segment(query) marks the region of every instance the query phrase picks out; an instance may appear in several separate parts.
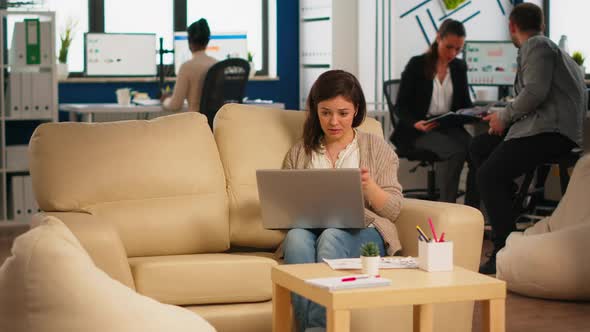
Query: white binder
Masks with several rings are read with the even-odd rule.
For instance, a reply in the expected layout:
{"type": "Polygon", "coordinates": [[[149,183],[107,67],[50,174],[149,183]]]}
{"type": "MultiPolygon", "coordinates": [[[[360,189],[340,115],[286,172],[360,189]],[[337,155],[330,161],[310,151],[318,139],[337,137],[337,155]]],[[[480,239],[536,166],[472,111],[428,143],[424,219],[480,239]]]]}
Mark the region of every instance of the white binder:
{"type": "Polygon", "coordinates": [[[52,113],[52,78],[50,72],[40,72],[32,74],[32,89],[31,93],[32,99],[32,107],[31,116],[35,118],[50,118],[52,113]]]}
{"type": "Polygon", "coordinates": [[[9,107],[8,108],[9,112],[8,116],[14,118],[21,118],[22,109],[21,100],[21,95],[22,87],[21,89],[22,83],[21,85],[22,77],[22,73],[12,72],[9,77],[9,94],[8,103],[9,107]]]}
{"type": "Polygon", "coordinates": [[[9,64],[12,66],[26,66],[26,54],[25,31],[25,26],[24,22],[15,22],[14,28],[9,56],[9,64]]]}
{"type": "Polygon", "coordinates": [[[33,86],[32,85],[33,77],[34,73],[28,72],[22,72],[21,75],[21,94],[20,92],[21,100],[21,118],[33,118],[32,111],[32,101],[33,97],[32,94],[32,90],[33,86]]]}
{"type": "Polygon", "coordinates": [[[11,197],[10,201],[11,205],[11,210],[10,208],[11,215],[10,217],[14,220],[21,221],[25,220],[24,201],[24,181],[23,176],[13,176],[11,179],[11,197]]]}
{"type": "Polygon", "coordinates": [[[33,187],[32,182],[32,176],[24,176],[24,204],[25,216],[28,221],[35,214],[41,211],[40,210],[34,195],[33,187]]]}
{"type": "Polygon", "coordinates": [[[40,65],[45,66],[52,65],[51,61],[52,57],[51,50],[51,44],[52,40],[51,35],[51,26],[50,22],[40,22],[40,57],[41,55],[40,65]]]}

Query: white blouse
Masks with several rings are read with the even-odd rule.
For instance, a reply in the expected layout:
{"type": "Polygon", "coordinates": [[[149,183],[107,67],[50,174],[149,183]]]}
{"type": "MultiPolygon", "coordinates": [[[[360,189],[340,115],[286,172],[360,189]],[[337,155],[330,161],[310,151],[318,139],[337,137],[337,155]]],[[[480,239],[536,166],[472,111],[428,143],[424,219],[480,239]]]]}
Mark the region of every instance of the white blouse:
{"type": "Polygon", "coordinates": [[[312,151],[311,168],[315,169],[322,168],[360,168],[360,152],[357,140],[357,134],[355,129],[355,135],[353,141],[344,148],[339,154],[334,166],[332,166],[332,163],[326,151],[325,146],[321,143],[319,151],[312,151]]]}
{"type": "Polygon", "coordinates": [[[427,114],[428,118],[429,117],[435,116],[447,113],[451,110],[452,99],[453,93],[453,89],[451,76],[449,67],[447,69],[446,74],[442,84],[438,78],[437,74],[433,80],[433,89],[431,101],[427,114]]]}

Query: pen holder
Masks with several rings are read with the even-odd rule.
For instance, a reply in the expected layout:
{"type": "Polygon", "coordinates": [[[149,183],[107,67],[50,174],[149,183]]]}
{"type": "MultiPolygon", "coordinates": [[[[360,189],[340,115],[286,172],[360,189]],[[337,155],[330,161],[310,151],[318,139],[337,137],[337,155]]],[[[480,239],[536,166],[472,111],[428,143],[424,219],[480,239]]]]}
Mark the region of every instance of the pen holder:
{"type": "Polygon", "coordinates": [[[453,241],[439,242],[427,242],[419,241],[419,250],[418,264],[420,269],[430,272],[441,271],[453,271],[453,241]]]}

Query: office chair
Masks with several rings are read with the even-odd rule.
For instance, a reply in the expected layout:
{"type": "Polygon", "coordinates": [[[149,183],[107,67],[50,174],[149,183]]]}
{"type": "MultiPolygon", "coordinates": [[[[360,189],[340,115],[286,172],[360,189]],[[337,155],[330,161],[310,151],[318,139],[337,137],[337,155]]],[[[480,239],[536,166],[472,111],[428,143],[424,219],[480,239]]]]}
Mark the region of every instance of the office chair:
{"type": "Polygon", "coordinates": [[[246,60],[238,58],[231,58],[219,62],[212,66],[208,71],[205,78],[200,103],[200,112],[207,116],[210,127],[213,128],[213,121],[218,110],[226,103],[242,103],[245,94],[245,90],[250,68],[249,64],[246,60]]]}
{"type": "Polygon", "coordinates": [[[399,118],[396,112],[395,104],[400,84],[400,79],[390,80],[384,82],[383,87],[384,94],[386,98],[390,115],[392,125],[394,129],[393,133],[390,138],[396,149],[395,151],[399,158],[404,158],[410,161],[416,161],[419,163],[409,171],[413,173],[420,167],[428,167],[427,188],[406,189],[402,191],[406,197],[430,200],[437,200],[439,196],[436,187],[436,178],[434,166],[436,162],[442,161],[436,154],[431,151],[423,149],[418,149],[394,138],[395,134],[395,129],[399,122],[399,118]]]}

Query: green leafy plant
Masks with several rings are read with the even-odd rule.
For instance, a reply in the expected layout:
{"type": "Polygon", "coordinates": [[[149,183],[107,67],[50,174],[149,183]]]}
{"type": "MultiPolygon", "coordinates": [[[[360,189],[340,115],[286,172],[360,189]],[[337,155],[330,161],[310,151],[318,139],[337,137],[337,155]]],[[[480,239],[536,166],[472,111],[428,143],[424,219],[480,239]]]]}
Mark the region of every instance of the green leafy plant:
{"type": "Polygon", "coordinates": [[[466,0],[443,0],[445,6],[447,10],[452,10],[456,8],[466,0]]]}
{"type": "Polygon", "coordinates": [[[361,256],[370,257],[380,256],[380,252],[378,246],[375,242],[369,242],[362,244],[360,248],[360,252],[361,256]]]}
{"type": "Polygon", "coordinates": [[[59,63],[67,63],[68,51],[72,41],[75,35],[74,31],[78,23],[73,20],[68,20],[64,29],[60,34],[60,38],[61,44],[58,59],[59,63]]]}
{"type": "Polygon", "coordinates": [[[585,58],[582,54],[582,53],[578,51],[574,51],[572,55],[572,59],[580,66],[582,66],[585,60],[585,58]]]}

